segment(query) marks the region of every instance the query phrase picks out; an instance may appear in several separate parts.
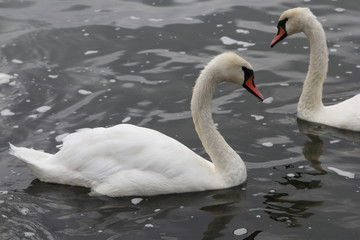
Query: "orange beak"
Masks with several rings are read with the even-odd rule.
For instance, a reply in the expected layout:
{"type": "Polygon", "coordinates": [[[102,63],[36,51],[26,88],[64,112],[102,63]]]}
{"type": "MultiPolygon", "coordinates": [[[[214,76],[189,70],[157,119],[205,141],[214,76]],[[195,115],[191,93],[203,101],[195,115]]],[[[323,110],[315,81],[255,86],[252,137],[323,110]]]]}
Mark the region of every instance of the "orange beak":
{"type": "Polygon", "coordinates": [[[244,89],[245,88],[251,93],[257,97],[262,101],[264,100],[264,98],[260,91],[257,88],[254,81],[254,75],[251,76],[247,79],[245,81],[243,85],[244,89]]]}
{"type": "Polygon", "coordinates": [[[287,33],[283,27],[279,26],[278,27],[278,32],[277,34],[271,42],[271,43],[270,47],[272,48],[273,47],[279,42],[285,38],[286,38],[287,34],[287,33]]]}

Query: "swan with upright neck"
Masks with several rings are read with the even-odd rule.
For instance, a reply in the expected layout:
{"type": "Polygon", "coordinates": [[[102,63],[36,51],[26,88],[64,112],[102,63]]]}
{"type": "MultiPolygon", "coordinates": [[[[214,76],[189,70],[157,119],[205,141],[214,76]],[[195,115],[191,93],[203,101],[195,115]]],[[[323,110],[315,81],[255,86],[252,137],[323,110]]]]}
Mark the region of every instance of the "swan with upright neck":
{"type": "Polygon", "coordinates": [[[10,145],[12,154],[25,162],[32,172],[36,176],[42,181],[47,182],[80,186],[91,188],[93,194],[112,196],[132,196],[139,195],[143,196],[208,190],[226,188],[238,185],[245,181],[247,176],[245,165],[241,158],[227,143],[217,130],[212,118],[211,109],[211,101],[217,85],[221,82],[229,82],[241,85],[263,101],[263,96],[256,87],[254,81],[254,75],[251,65],[241,57],[233,53],[223,53],[212,59],[199,75],[194,88],[191,103],[191,111],[196,130],[202,143],[212,162],[206,160],[176,140],[157,131],[128,124],[121,124],[107,128],[97,128],[81,130],[64,138],[62,148],[55,155],[36,150],[10,145]]]}
{"type": "Polygon", "coordinates": [[[297,107],[297,113],[299,118],[308,121],[322,124],[337,128],[355,131],[360,131],[360,94],[337,104],[329,106],[324,106],[322,100],[323,85],[328,69],[328,51],[325,33],[321,24],[313,13],[307,8],[295,8],[284,11],[280,16],[278,24],[278,32],[271,43],[271,48],[279,42],[289,36],[297,33],[302,32],[306,35],[310,43],[310,59],[308,71],[304,82],[302,92],[297,107]]]}

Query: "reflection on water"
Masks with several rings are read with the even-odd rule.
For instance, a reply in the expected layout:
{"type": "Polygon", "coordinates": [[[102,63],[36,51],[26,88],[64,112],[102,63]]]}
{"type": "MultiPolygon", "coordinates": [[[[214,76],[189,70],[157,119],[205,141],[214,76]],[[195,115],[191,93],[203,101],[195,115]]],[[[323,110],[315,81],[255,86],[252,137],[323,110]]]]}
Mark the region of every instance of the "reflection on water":
{"type": "Polygon", "coordinates": [[[308,6],[318,15],[325,28],[330,49],[329,75],[324,86],[324,102],[328,104],[339,102],[359,92],[359,64],[358,30],[359,3],[349,0],[320,2],[310,1],[246,1],[224,0],[220,6],[218,1],[177,0],[171,1],[41,1],[0,1],[1,24],[0,33],[1,71],[14,77],[8,81],[0,81],[0,239],[7,239],[216,239],[358,239],[360,232],[360,177],[360,134],[302,121],[296,119],[295,111],[308,63],[308,44],[304,36],[298,35],[280,48],[270,49],[269,44],[276,31],[275,25],[281,12],[289,7],[308,6]],[[223,51],[235,51],[251,62],[254,68],[258,87],[269,101],[260,103],[240,89],[228,84],[220,86],[213,102],[214,119],[226,140],[243,158],[248,168],[248,179],[246,185],[223,190],[139,198],[104,198],[87,196],[89,189],[45,183],[35,180],[25,165],[8,154],[8,143],[55,152],[66,134],[85,127],[111,126],[123,122],[150,127],[177,139],[201,155],[207,157],[195,133],[189,110],[191,91],[199,71],[210,58],[223,51]]]}

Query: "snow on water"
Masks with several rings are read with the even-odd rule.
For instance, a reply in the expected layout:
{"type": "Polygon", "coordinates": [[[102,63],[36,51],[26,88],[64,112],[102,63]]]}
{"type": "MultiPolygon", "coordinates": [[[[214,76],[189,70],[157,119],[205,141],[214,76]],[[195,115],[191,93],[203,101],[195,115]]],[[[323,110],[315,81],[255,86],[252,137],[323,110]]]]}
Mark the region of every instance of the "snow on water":
{"type": "Polygon", "coordinates": [[[125,123],[131,120],[131,117],[127,117],[125,118],[120,122],[125,123]]]}
{"type": "Polygon", "coordinates": [[[10,82],[10,79],[14,78],[14,76],[3,73],[0,73],[0,85],[2,84],[6,84],[10,82]]]}
{"type": "Polygon", "coordinates": [[[248,30],[240,29],[236,29],[237,34],[238,33],[245,34],[249,34],[249,31],[248,30]]]}
{"type": "Polygon", "coordinates": [[[12,59],[11,61],[14,63],[18,64],[22,64],[24,62],[18,59],[12,59]]]}
{"type": "Polygon", "coordinates": [[[334,167],[328,167],[329,170],[333,171],[339,175],[342,176],[353,179],[354,177],[355,179],[355,174],[353,173],[341,170],[334,167]]]}
{"type": "Polygon", "coordinates": [[[271,104],[274,100],[274,98],[273,97],[269,97],[265,99],[264,98],[263,103],[267,104],[271,104]]]}
{"type": "Polygon", "coordinates": [[[38,108],[37,107],[36,111],[42,113],[49,111],[51,108],[50,106],[43,106],[38,108]]]}
{"type": "Polygon", "coordinates": [[[273,145],[273,143],[269,142],[266,142],[262,143],[263,146],[268,147],[272,147],[273,145]]]}
{"type": "Polygon", "coordinates": [[[234,234],[238,236],[239,236],[243,235],[247,233],[247,229],[245,228],[240,228],[235,230],[234,229],[234,234]]]}
{"type": "Polygon", "coordinates": [[[132,200],[131,198],[131,203],[135,205],[139,204],[142,200],[143,202],[143,199],[141,198],[133,198],[132,200]]]}
{"type": "Polygon", "coordinates": [[[83,54],[85,55],[89,55],[98,53],[98,51],[96,50],[91,50],[87,51],[83,54]]]}
{"type": "Polygon", "coordinates": [[[92,93],[92,92],[87,90],[81,89],[77,91],[79,92],[77,93],[84,95],[88,95],[92,93]]]}
{"type": "Polygon", "coordinates": [[[255,44],[256,43],[251,43],[242,41],[238,41],[225,36],[221,37],[220,39],[224,45],[232,45],[234,44],[241,45],[246,48],[247,47],[254,46],[255,44]]]}
{"type": "Polygon", "coordinates": [[[264,119],[264,116],[252,114],[252,115],[249,116],[256,118],[254,119],[257,121],[264,119]]]}
{"type": "Polygon", "coordinates": [[[12,116],[16,114],[11,111],[12,110],[7,109],[5,109],[0,112],[1,114],[1,116],[12,116]]]}

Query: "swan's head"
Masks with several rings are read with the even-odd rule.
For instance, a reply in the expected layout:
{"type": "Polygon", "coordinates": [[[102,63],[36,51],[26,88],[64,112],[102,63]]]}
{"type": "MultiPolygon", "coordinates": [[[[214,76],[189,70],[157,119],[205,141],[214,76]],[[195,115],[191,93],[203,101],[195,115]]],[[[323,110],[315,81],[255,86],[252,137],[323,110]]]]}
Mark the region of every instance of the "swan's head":
{"type": "Polygon", "coordinates": [[[245,60],[238,55],[230,52],[226,52],[217,56],[208,64],[207,68],[212,69],[211,71],[214,76],[216,76],[216,79],[241,85],[245,88],[251,93],[257,97],[262,101],[265,100],[263,96],[256,86],[254,80],[254,72],[252,66],[245,60]]]}
{"type": "Polygon", "coordinates": [[[296,33],[302,32],[306,31],[306,28],[310,27],[309,22],[309,21],[314,19],[315,18],[316,18],[312,13],[309,8],[303,8],[299,7],[297,8],[289,9],[283,12],[280,17],[277,26],[278,30],[277,34],[271,42],[271,47],[275,46],[276,44],[286,38],[286,37],[296,33]]]}

